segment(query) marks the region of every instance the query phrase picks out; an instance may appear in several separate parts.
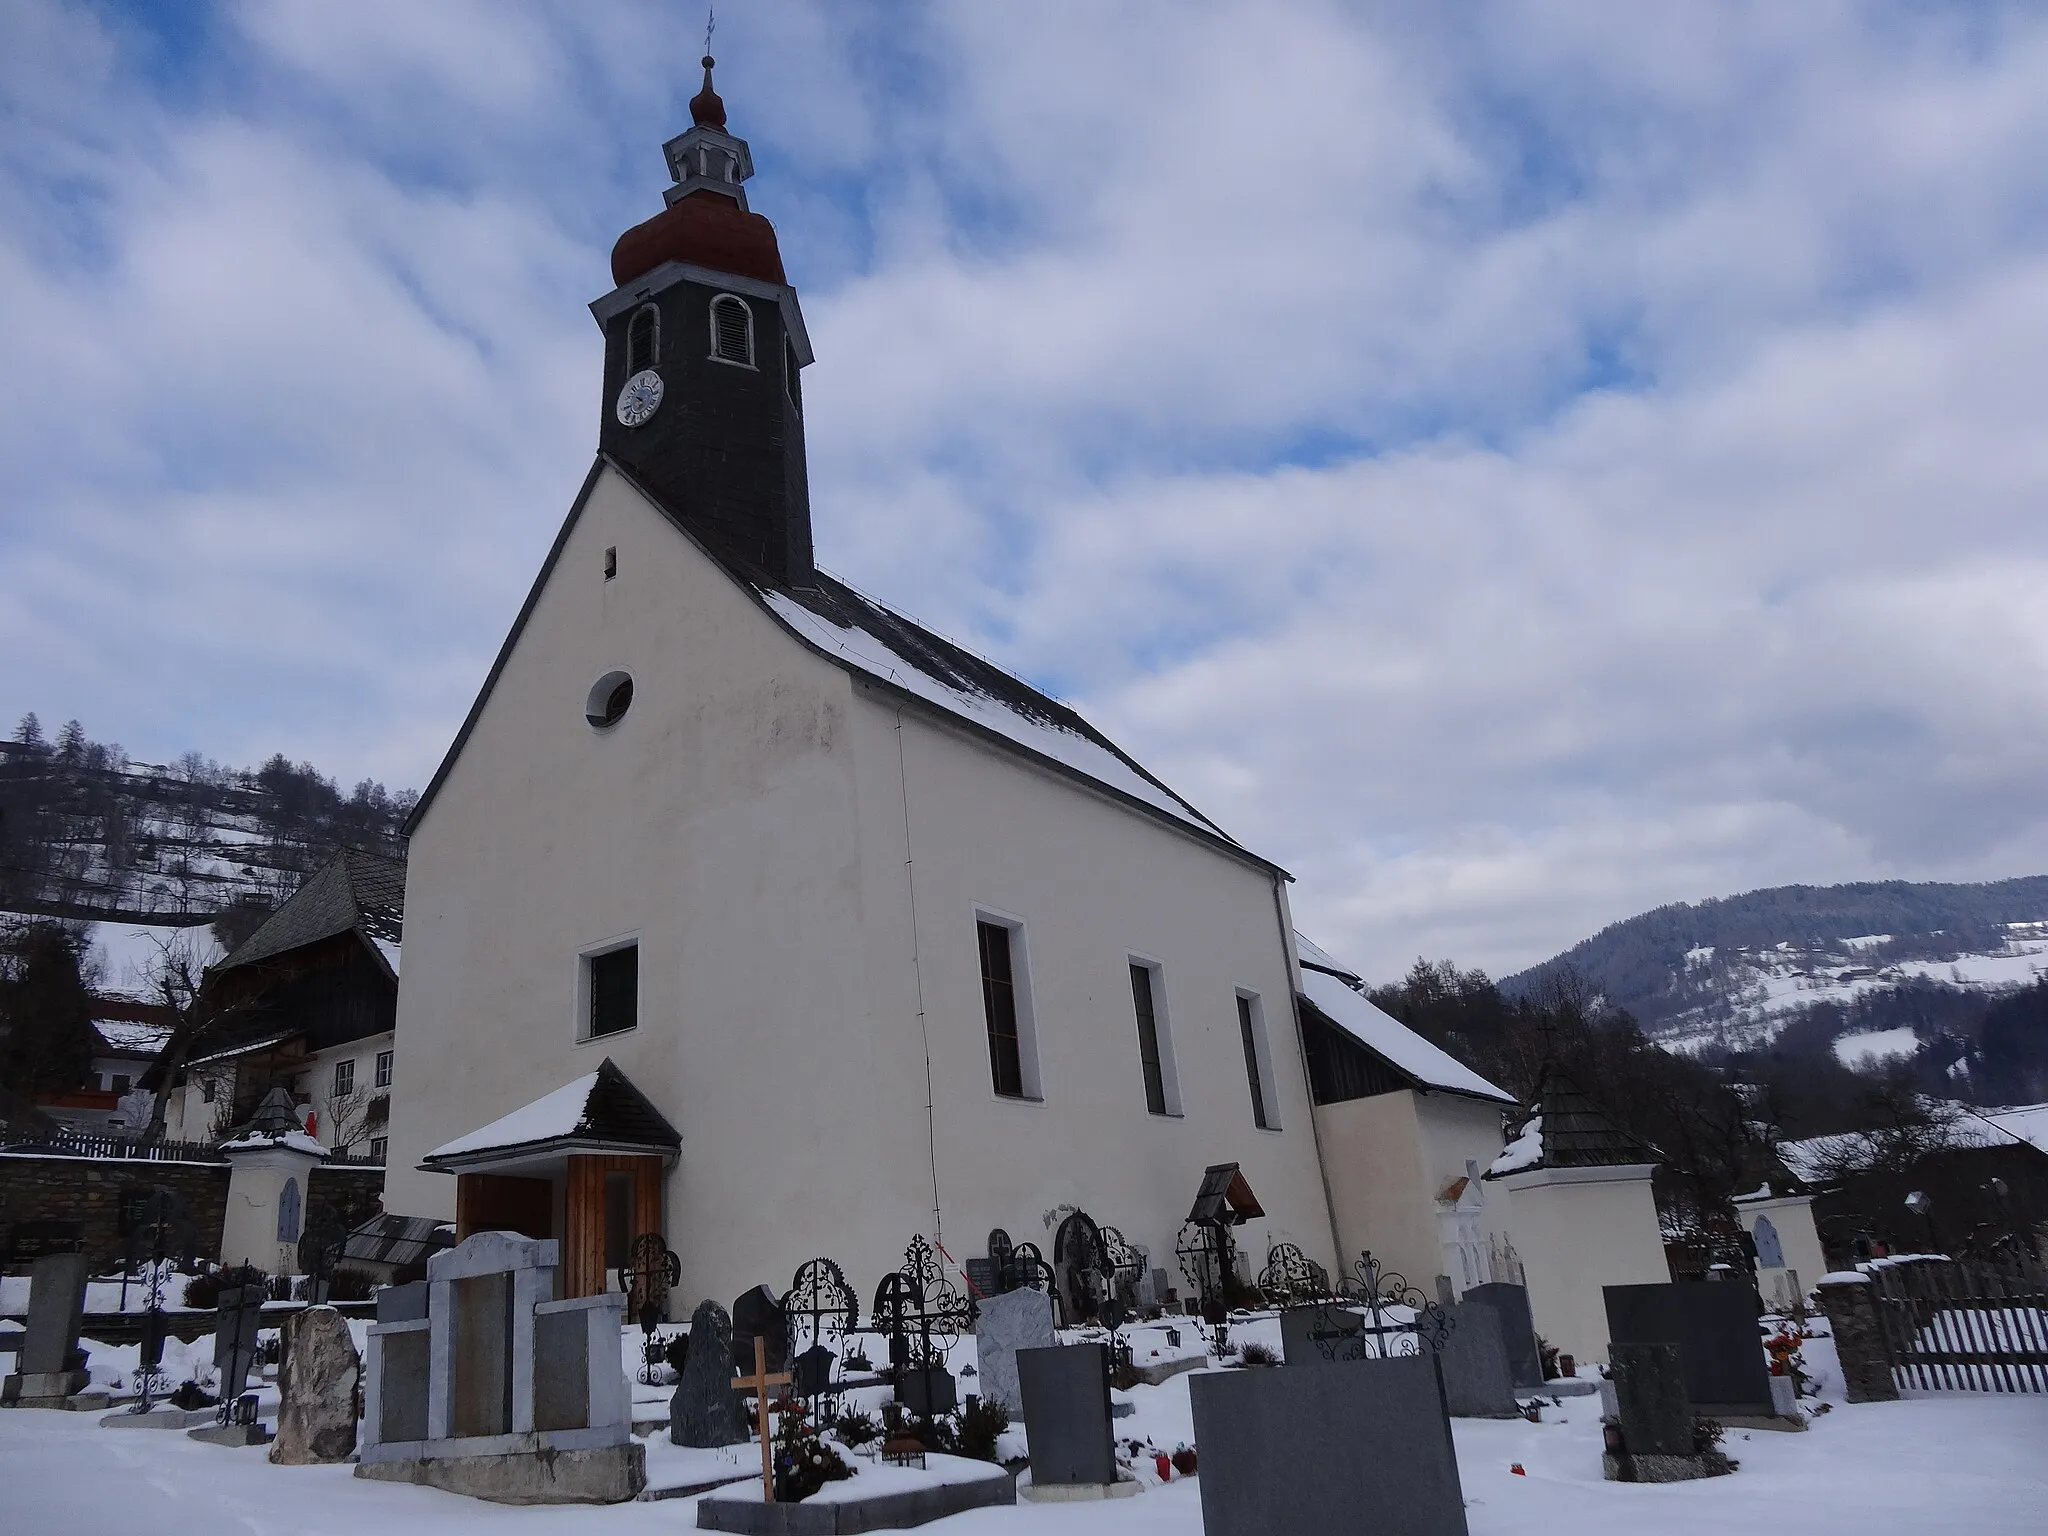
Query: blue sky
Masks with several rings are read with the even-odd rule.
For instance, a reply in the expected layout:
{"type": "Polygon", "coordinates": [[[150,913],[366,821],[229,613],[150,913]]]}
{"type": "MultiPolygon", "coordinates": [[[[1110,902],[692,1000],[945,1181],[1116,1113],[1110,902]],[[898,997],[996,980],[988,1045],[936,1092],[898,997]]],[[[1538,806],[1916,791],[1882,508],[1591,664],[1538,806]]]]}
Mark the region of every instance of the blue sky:
{"type": "MultiPolygon", "coordinates": [[[[718,18],[719,87],[756,156],[753,205],[774,220],[819,353],[806,384],[820,559],[855,583],[1060,691],[1237,836],[1296,871],[1296,915],[1328,946],[1382,977],[1424,952],[1509,971],[1647,906],[1788,881],[1992,877],[2048,870],[2048,433],[2048,19],[2033,7],[1785,4],[802,4],[754,0],[718,18]]],[[[704,18],[676,5],[265,0],[130,7],[0,1],[0,715],[76,716],[138,757],[309,758],[342,779],[423,785],[461,717],[590,459],[597,417],[598,336],[583,306],[607,288],[610,241],[661,206],[661,141],[685,124],[704,18]]]]}

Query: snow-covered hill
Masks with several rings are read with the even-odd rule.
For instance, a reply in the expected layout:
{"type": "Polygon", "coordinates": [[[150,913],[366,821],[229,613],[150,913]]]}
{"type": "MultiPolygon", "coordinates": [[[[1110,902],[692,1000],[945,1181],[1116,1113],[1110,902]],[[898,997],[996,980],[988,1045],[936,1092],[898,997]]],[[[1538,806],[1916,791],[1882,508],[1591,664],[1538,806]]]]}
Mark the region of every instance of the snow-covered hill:
{"type": "MultiPolygon", "coordinates": [[[[1676,980],[1701,1000],[1655,1021],[1647,1030],[1665,1047],[1688,1052],[1715,1045],[1747,1050],[1770,1043],[1789,1021],[1817,1002],[1849,1003],[1866,994],[1919,981],[1981,994],[2033,983],[2048,974],[2048,920],[2004,923],[2002,942],[1966,950],[1944,959],[1880,958],[1906,947],[1897,935],[1873,934],[1802,946],[1786,940],[1770,947],[1695,947],[1684,956],[1685,974],[1676,980]]],[[[1846,1065],[1912,1053],[1919,1041],[1909,1026],[1841,1034],[1834,1042],[1835,1055],[1846,1065]]]]}

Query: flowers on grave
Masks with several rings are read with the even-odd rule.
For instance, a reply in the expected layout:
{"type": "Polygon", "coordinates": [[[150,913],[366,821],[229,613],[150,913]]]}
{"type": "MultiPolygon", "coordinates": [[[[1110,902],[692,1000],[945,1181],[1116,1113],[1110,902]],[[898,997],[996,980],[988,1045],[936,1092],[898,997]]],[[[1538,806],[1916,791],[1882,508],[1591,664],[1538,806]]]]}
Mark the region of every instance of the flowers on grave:
{"type": "Polygon", "coordinates": [[[849,1447],[858,1450],[874,1442],[881,1434],[881,1428],[872,1415],[861,1410],[845,1410],[838,1415],[831,1427],[840,1440],[849,1447]]]}
{"type": "Polygon", "coordinates": [[[855,1472],[831,1445],[816,1433],[798,1404],[784,1400],[771,1405],[770,1415],[777,1420],[773,1465],[776,1502],[797,1503],[819,1491],[827,1482],[850,1478],[855,1472]]]}
{"type": "Polygon", "coordinates": [[[1766,1339],[1764,1345],[1770,1364],[1770,1373],[1775,1376],[1787,1376],[1793,1380],[1795,1395],[1803,1395],[1807,1379],[1801,1350],[1806,1334],[1798,1323],[1788,1321],[1778,1332],[1766,1339]]]}
{"type": "Polygon", "coordinates": [[[1194,1448],[1182,1443],[1172,1454],[1170,1459],[1173,1469],[1183,1477],[1194,1476],[1197,1471],[1197,1456],[1194,1448]]]}

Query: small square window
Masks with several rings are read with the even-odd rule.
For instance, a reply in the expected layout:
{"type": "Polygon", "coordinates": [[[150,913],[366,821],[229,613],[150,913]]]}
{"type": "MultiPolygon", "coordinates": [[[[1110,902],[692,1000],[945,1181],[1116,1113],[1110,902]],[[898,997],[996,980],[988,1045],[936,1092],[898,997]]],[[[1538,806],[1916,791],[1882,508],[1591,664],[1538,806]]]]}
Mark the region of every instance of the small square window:
{"type": "Polygon", "coordinates": [[[375,1069],[374,1086],[380,1089],[391,1087],[393,1073],[394,1051],[386,1050],[377,1053],[375,1061],[375,1069]]]}
{"type": "Polygon", "coordinates": [[[601,1038],[633,1029],[637,1026],[638,945],[627,945],[588,957],[589,1013],[588,1038],[601,1038]]]}

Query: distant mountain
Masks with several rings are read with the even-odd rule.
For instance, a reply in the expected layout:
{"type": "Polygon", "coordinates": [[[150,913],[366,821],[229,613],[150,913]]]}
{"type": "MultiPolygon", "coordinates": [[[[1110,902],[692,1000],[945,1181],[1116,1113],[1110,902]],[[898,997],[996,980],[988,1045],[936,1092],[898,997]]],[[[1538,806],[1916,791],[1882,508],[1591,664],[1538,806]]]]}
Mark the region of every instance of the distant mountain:
{"type": "Polygon", "coordinates": [[[1853,1031],[1873,1012],[1855,1005],[1880,993],[1914,1000],[1893,1028],[1869,1027],[1837,1039],[1834,1053],[1848,1065],[1862,1055],[1907,1055],[1916,1047],[1912,1024],[1931,1024],[1960,1006],[1978,1012],[1991,996],[2048,977],[2048,875],[1977,884],[1887,882],[1769,888],[1720,899],[1663,906],[1611,926],[1552,959],[1502,981],[1504,992],[1536,995],[1556,972],[1575,969],[1615,1005],[1631,1012],[1648,1035],[1670,1048],[1750,1050],[1767,1045],[1795,1019],[1816,1017],[1815,1004],[1838,1005],[1819,1012],[1853,1031]]]}
{"type": "Polygon", "coordinates": [[[365,780],[347,793],[308,763],[293,764],[279,755],[255,770],[232,769],[192,753],[171,766],[131,762],[118,746],[90,741],[74,721],[48,742],[31,715],[0,748],[0,913],[114,924],[198,924],[239,905],[274,906],[343,845],[397,854],[399,829],[417,797],[365,780]]]}

